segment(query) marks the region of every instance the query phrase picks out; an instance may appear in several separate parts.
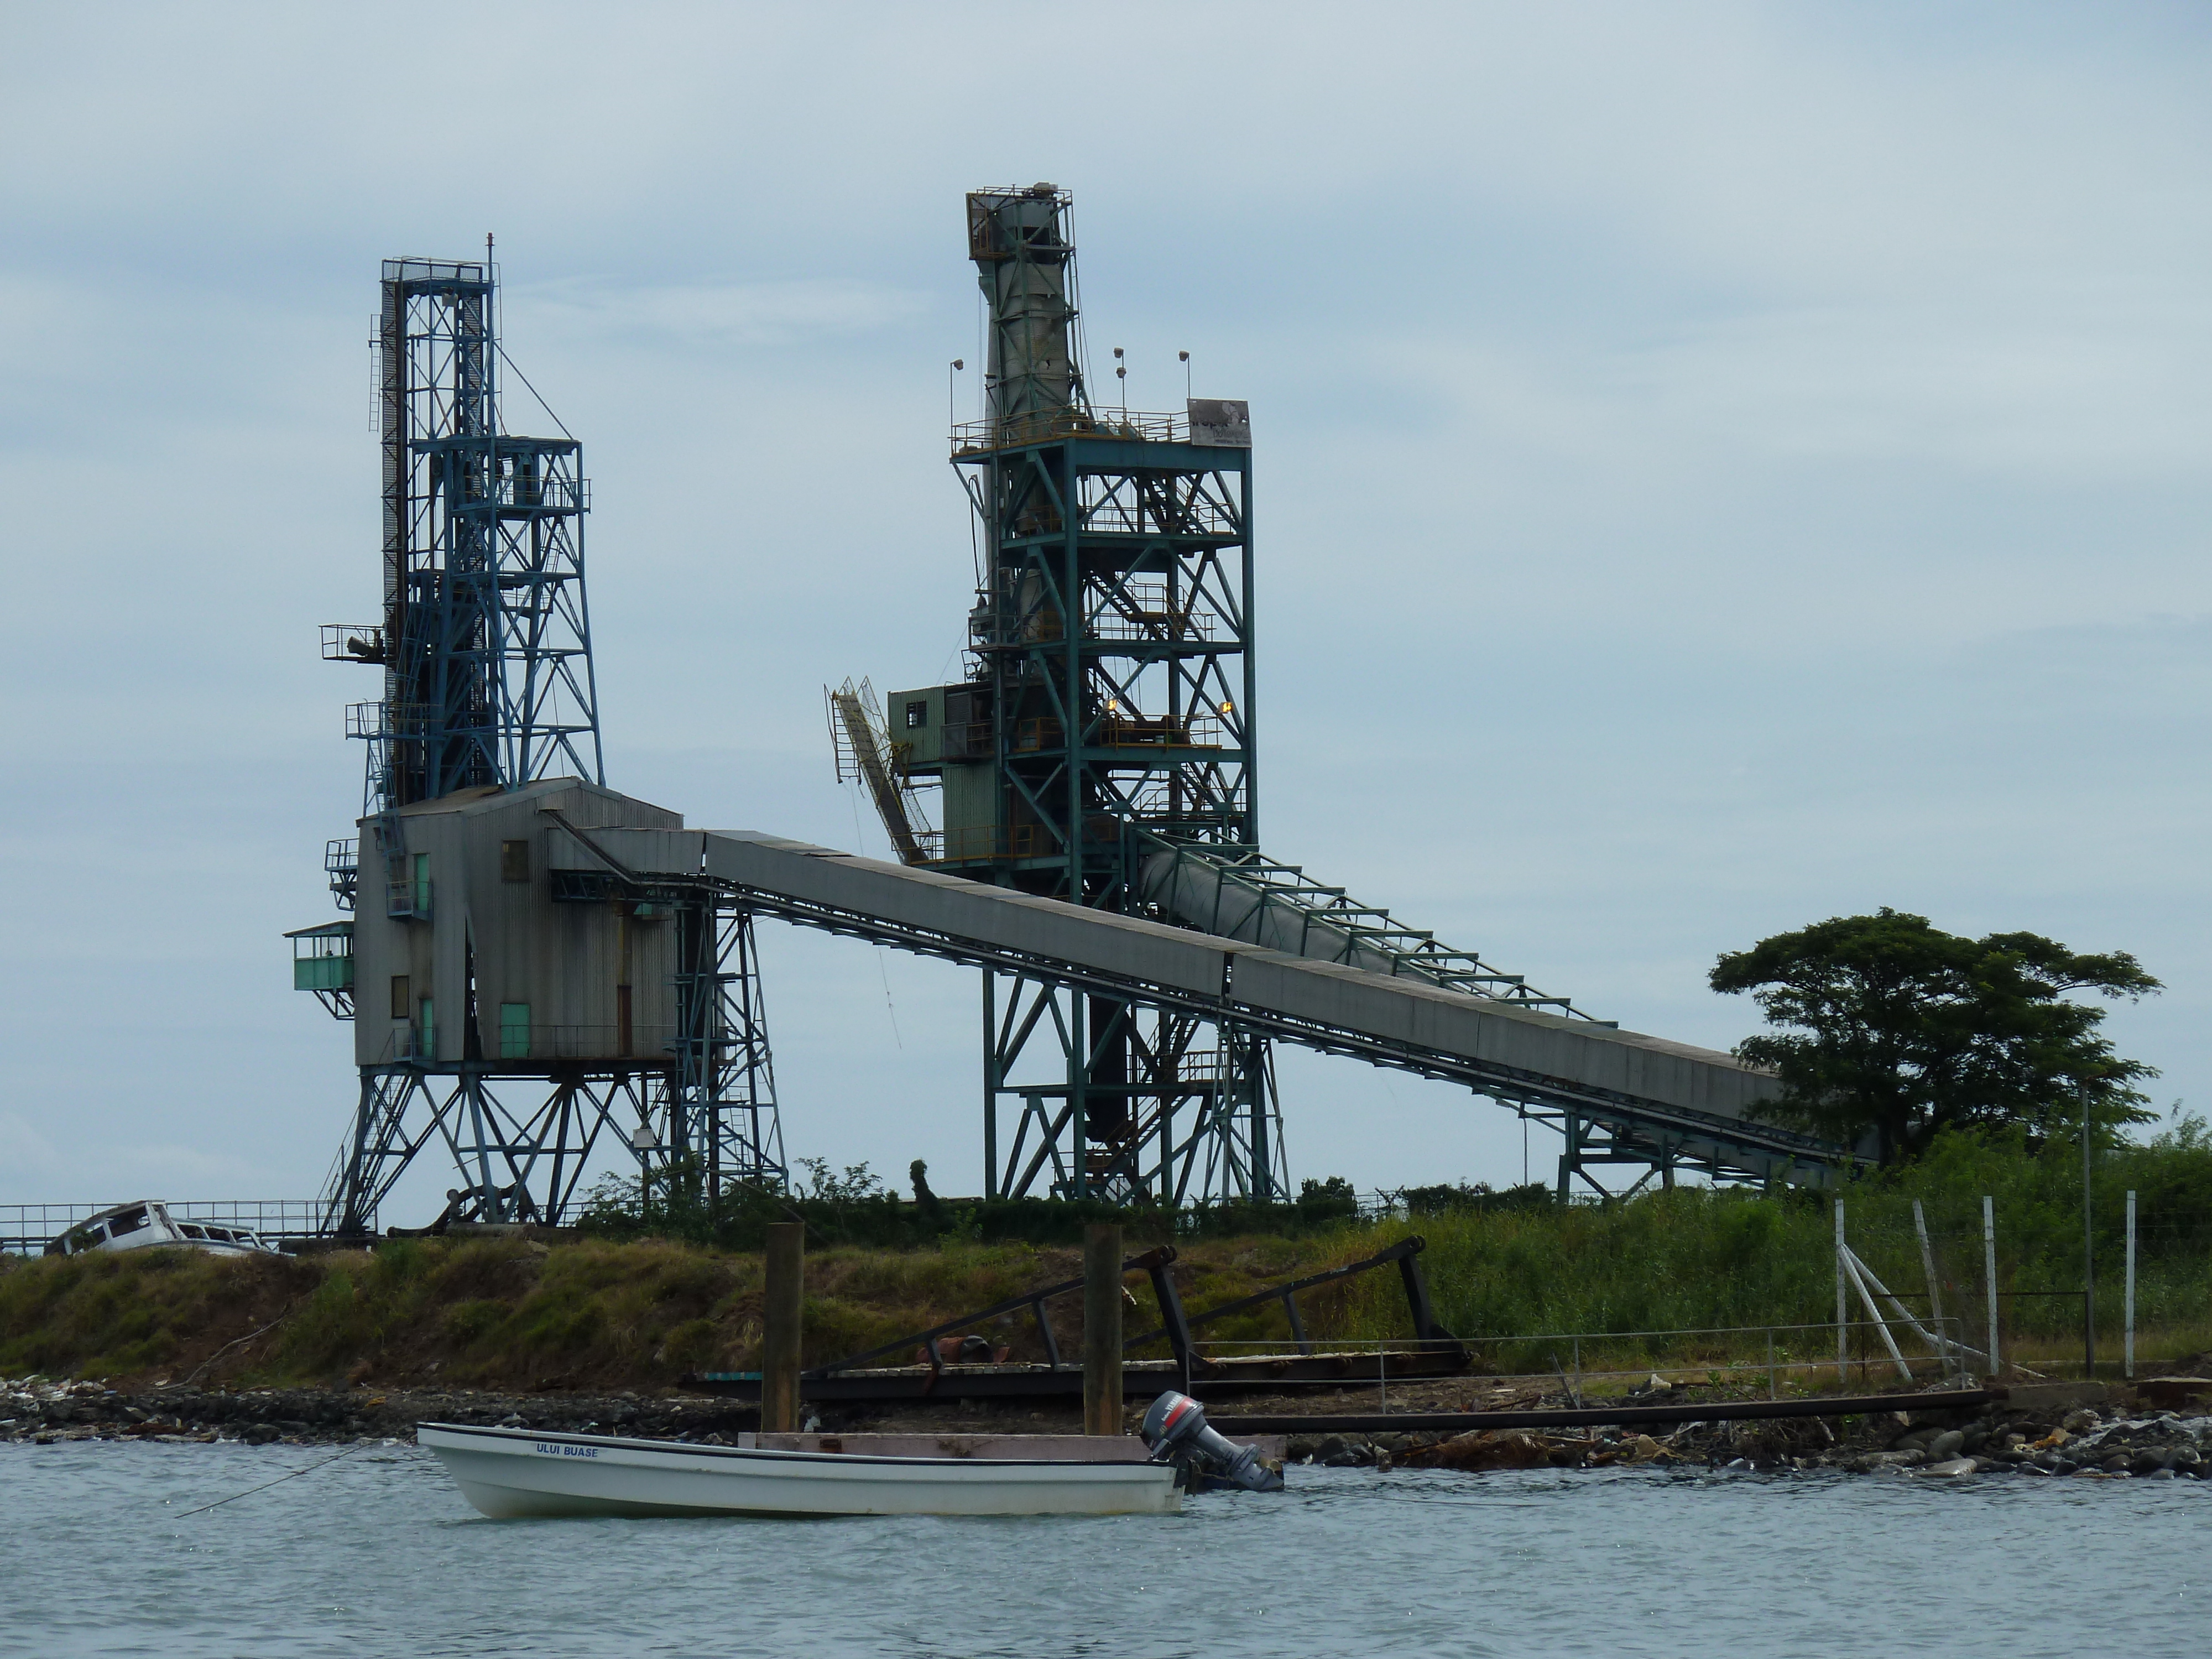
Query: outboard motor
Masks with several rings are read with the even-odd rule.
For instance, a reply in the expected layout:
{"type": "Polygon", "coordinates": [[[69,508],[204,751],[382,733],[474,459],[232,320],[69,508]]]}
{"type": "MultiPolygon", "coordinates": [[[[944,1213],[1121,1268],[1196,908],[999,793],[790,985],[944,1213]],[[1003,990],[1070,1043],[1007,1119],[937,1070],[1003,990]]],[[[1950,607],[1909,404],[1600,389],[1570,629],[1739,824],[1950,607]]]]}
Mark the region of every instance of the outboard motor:
{"type": "Polygon", "coordinates": [[[1244,1490],[1267,1492],[1283,1490],[1283,1475],[1261,1462],[1256,1448],[1234,1444],[1207,1425],[1202,1407],[1194,1399],[1177,1391],[1159,1394],[1147,1412],[1139,1431],[1155,1462],[1172,1462],[1189,1476],[1194,1489],[1208,1483],[1244,1490]]]}

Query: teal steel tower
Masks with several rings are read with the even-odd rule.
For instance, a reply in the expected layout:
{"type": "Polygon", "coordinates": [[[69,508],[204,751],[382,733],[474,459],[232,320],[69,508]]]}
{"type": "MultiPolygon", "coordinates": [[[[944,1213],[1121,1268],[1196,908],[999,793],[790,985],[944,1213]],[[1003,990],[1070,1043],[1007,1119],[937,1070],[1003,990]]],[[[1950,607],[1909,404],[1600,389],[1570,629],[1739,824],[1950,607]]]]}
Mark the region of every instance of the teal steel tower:
{"type": "Polygon", "coordinates": [[[554,853],[595,825],[678,825],[681,818],[605,788],[585,585],[583,521],[590,502],[577,440],[511,434],[502,422],[496,267],[485,260],[386,260],[375,337],[382,506],[381,616],[375,624],[324,628],[323,655],[380,669],[382,696],[347,709],[347,733],[367,744],[361,837],[330,842],[325,862],[338,905],[353,917],[295,933],[295,982],[356,1026],[359,1106],[325,1196],[325,1231],[357,1234],[418,1154],[449,1156],[461,1182],[448,1192],[447,1219],[558,1223],[569,1217],[602,1134],[645,1170],[696,1177],[711,1194],[734,1182],[781,1181],[782,1155],[750,912],[701,885],[643,892],[556,868],[554,853]]]}
{"type": "MultiPolygon", "coordinates": [[[[1252,453],[1244,405],[1194,399],[1182,414],[1142,414],[1097,404],[1085,389],[1069,194],[1043,184],[969,195],[967,240],[989,313],[985,418],[954,428],[951,449],[977,521],[980,555],[962,683],[893,694],[879,717],[850,692],[833,695],[832,725],[849,771],[870,785],[907,861],[1087,906],[1151,915],[1140,871],[1163,848],[1195,845],[1228,860],[1257,849],[1252,453]],[[921,824],[915,784],[939,787],[939,827],[921,824]]],[[[1280,1196],[1285,1170],[1268,1042],[1254,1033],[988,970],[984,976],[984,1125],[988,1191],[1012,1197],[1037,1191],[1159,1200],[1280,1196]]]]}

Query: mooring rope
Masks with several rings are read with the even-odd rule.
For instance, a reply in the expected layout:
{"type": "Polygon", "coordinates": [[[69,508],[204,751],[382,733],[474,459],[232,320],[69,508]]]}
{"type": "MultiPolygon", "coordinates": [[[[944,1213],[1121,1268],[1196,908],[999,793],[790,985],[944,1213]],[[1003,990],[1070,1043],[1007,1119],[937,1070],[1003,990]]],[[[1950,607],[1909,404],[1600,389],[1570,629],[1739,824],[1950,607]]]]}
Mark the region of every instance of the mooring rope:
{"type": "Polygon", "coordinates": [[[210,1504],[182,1512],[177,1518],[188,1518],[270,1488],[276,1485],[327,1466],[381,1442],[366,1441],[334,1455],[253,1487],[234,1493],[210,1504]]]}

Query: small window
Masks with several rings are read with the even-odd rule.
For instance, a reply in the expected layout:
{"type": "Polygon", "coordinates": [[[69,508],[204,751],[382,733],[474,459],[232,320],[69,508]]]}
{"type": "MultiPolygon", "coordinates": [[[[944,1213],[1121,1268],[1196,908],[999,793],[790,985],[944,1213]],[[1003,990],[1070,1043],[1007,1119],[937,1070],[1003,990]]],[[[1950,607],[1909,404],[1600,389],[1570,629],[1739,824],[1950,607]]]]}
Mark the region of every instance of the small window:
{"type": "Polygon", "coordinates": [[[501,843],[501,879],[509,883],[527,883],[530,879],[530,842],[525,840],[503,840],[501,843]]]}
{"type": "Polygon", "coordinates": [[[208,1230],[191,1223],[179,1224],[179,1229],[183,1236],[188,1239],[204,1240],[209,1237],[208,1230]]]}
{"type": "Polygon", "coordinates": [[[417,916],[430,915],[432,886],[429,854],[419,852],[412,856],[413,910],[417,916]]]}
{"type": "Polygon", "coordinates": [[[433,998],[424,997],[418,1000],[418,1028],[419,1038],[418,1054],[426,1058],[434,1058],[436,1054],[435,1025],[433,998]]]}
{"type": "Polygon", "coordinates": [[[109,1224],[110,1237],[118,1237],[144,1229],[150,1224],[146,1207],[140,1206],[116,1217],[109,1224]]]}
{"type": "Polygon", "coordinates": [[[905,703],[905,725],[908,729],[924,728],[927,723],[927,704],[926,701],[914,701],[905,703]]]}
{"type": "Polygon", "coordinates": [[[528,1059],[531,1052],[531,1010],[528,1003],[501,1003],[500,1006],[499,1036],[501,1058],[505,1059],[528,1059]]]}
{"type": "Polygon", "coordinates": [[[406,975],[395,975],[391,977],[390,1017],[396,1021],[404,1021],[410,1017],[412,1004],[410,976],[406,975]]]}

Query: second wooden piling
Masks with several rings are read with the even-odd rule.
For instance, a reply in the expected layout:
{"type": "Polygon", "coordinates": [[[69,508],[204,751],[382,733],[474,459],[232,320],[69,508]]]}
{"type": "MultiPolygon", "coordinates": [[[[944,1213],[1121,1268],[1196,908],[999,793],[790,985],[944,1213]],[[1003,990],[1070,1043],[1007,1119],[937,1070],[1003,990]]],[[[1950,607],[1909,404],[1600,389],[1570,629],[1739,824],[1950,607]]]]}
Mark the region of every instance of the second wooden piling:
{"type": "Polygon", "coordinates": [[[1085,1434],[1115,1436],[1122,1434],[1122,1229],[1116,1224],[1089,1224],[1085,1231],[1084,1330],[1085,1374],[1085,1434]]]}
{"type": "Polygon", "coordinates": [[[762,1431],[774,1432],[794,1432],[799,1427],[805,1228],[803,1223],[772,1224],[766,1228],[764,1333],[762,1369],[762,1431]]]}

